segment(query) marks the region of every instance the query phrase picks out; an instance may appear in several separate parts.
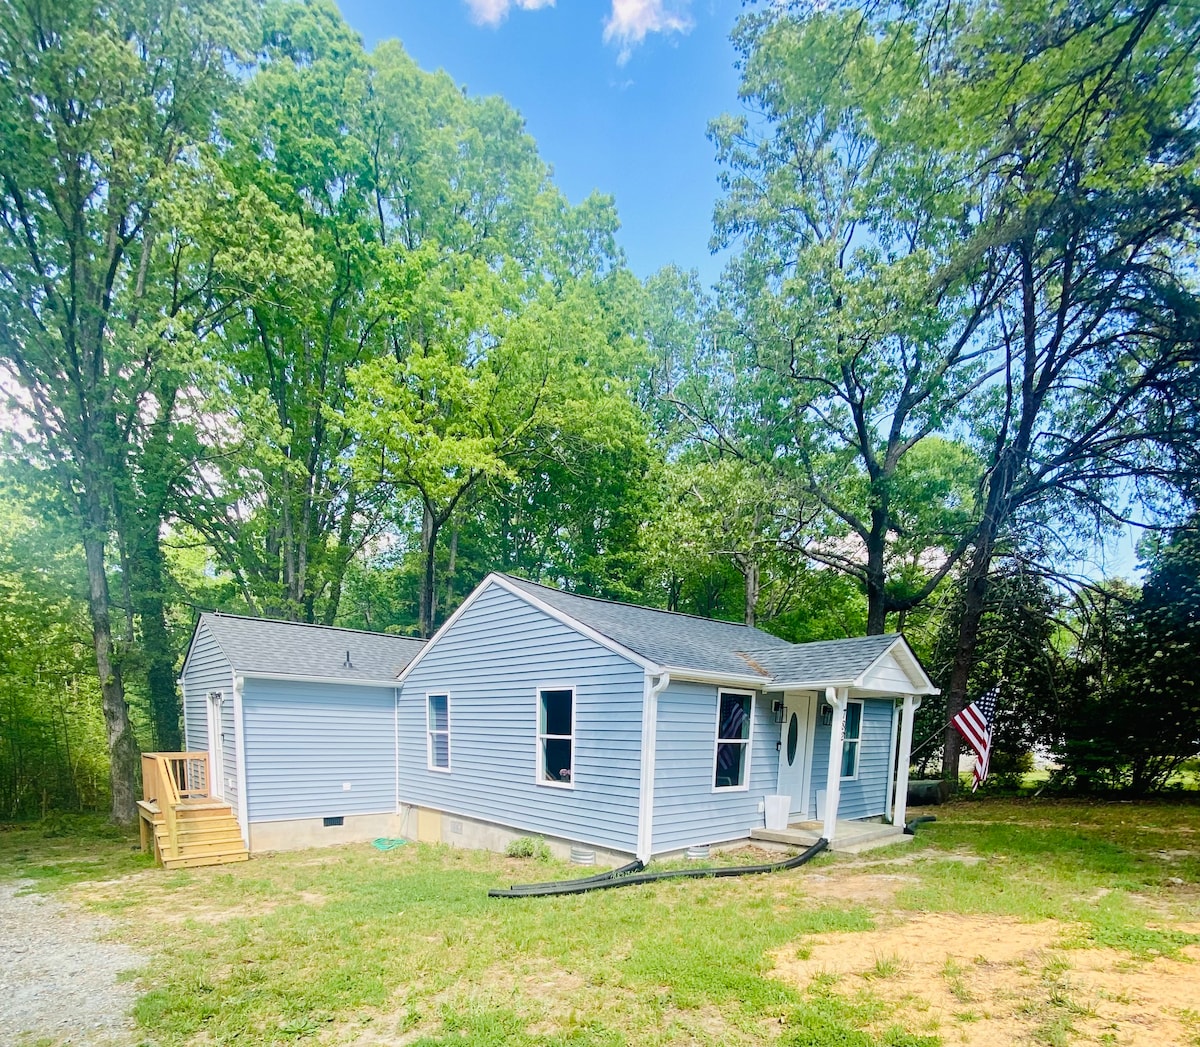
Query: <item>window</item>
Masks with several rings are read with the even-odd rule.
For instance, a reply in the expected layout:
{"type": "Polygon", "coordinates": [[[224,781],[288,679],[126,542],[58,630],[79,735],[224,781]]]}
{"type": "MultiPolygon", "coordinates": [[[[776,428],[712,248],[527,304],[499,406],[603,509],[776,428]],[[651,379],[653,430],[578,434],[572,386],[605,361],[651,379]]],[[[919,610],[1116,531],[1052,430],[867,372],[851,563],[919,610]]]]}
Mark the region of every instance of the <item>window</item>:
{"type": "Polygon", "coordinates": [[[748,789],[752,695],[721,691],[719,695],[714,782],[714,789],[748,789]]]}
{"type": "Polygon", "coordinates": [[[862,724],[863,702],[858,700],[848,700],[846,710],[843,737],[841,776],[843,780],[857,778],[862,724]]]}
{"type": "Polygon", "coordinates": [[[541,688],[538,693],[538,762],[537,781],[541,784],[573,788],[574,689],[570,688],[541,688]]]}
{"type": "Polygon", "coordinates": [[[449,696],[445,694],[428,694],[427,699],[427,765],[430,770],[450,771],[449,696]]]}

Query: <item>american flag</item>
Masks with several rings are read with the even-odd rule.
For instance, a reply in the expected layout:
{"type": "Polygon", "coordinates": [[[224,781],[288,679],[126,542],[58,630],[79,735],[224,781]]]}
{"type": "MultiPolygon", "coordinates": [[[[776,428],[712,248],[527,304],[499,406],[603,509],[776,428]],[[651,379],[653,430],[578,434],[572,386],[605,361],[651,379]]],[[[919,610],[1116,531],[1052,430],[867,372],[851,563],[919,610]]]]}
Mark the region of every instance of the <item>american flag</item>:
{"type": "Polygon", "coordinates": [[[976,753],[977,759],[973,774],[973,792],[987,779],[996,711],[1001,687],[999,683],[955,716],[952,722],[976,753]]]}

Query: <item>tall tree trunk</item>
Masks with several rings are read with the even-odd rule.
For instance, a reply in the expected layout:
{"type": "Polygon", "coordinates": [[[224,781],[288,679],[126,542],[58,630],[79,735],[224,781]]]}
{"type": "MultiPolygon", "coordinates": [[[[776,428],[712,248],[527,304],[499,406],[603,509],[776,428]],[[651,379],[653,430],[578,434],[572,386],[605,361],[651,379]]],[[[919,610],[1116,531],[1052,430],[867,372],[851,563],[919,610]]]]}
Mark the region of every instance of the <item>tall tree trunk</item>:
{"type": "Polygon", "coordinates": [[[456,523],[452,529],[446,574],[446,592],[445,605],[448,609],[453,607],[455,599],[455,577],[458,541],[459,537],[459,527],[456,523]]]}
{"type": "Polygon", "coordinates": [[[146,525],[135,553],[134,576],[137,612],[141,623],[143,654],[145,658],[150,707],[155,747],[161,751],[179,751],[182,746],[180,723],[181,708],[175,682],[176,654],[167,624],[165,610],[165,566],[155,521],[149,521],[146,525]]]}
{"type": "Polygon", "coordinates": [[[758,565],[748,554],[744,559],[742,566],[744,576],[745,596],[744,625],[754,627],[756,623],[756,610],[760,592],[760,569],[758,565]]]}
{"type": "Polygon", "coordinates": [[[865,586],[868,608],[866,631],[867,635],[880,635],[886,631],[887,617],[886,588],[886,573],[884,561],[884,544],[882,538],[876,541],[876,536],[873,532],[868,543],[865,586]]]}
{"type": "Polygon", "coordinates": [[[88,600],[110,760],[111,818],[119,825],[132,825],[136,816],[136,779],[138,751],[130,723],[120,666],[114,654],[109,606],[109,588],[105,565],[107,524],[95,477],[84,479],[82,514],[85,522],[83,539],[89,587],[88,600]]]}
{"type": "Polygon", "coordinates": [[[419,627],[422,636],[426,638],[432,636],[435,613],[434,590],[435,576],[436,542],[441,523],[427,504],[424,508],[422,530],[422,543],[423,566],[419,597],[419,627]]]}

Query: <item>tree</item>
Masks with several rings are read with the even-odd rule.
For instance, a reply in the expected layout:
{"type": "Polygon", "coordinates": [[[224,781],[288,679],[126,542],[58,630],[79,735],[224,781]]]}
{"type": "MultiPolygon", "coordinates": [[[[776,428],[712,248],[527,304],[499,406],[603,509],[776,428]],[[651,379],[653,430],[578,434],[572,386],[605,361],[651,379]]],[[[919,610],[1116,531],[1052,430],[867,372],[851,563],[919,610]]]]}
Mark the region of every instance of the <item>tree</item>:
{"type": "MultiPolygon", "coordinates": [[[[947,693],[949,715],[961,709],[973,665],[994,561],[1023,518],[1054,519],[1061,533],[1081,524],[1120,520],[1121,484],[1126,480],[1176,482],[1155,447],[1177,443],[1176,416],[1164,416],[1157,406],[1182,388],[1193,368],[1199,308],[1189,272],[1189,251],[1200,221],[1195,112],[1200,25],[1187,5],[1155,2],[1120,9],[1085,3],[1065,12],[1036,0],[1009,0],[998,5],[961,4],[948,19],[941,5],[917,6],[915,16],[948,101],[945,123],[932,122],[928,130],[955,150],[962,177],[980,202],[961,245],[965,265],[980,259],[1003,291],[981,335],[999,366],[997,380],[978,392],[973,405],[979,451],[985,463],[978,525],[964,573],[965,599],[947,693]]],[[[958,736],[947,730],[945,773],[957,766],[958,736]]]]}
{"type": "Polygon", "coordinates": [[[560,293],[551,283],[530,282],[511,264],[497,271],[488,265],[455,257],[437,261],[417,286],[417,296],[429,309],[426,341],[403,358],[384,358],[361,365],[349,376],[353,395],[343,411],[348,424],[361,436],[357,460],[362,475],[416,494],[421,514],[422,577],[419,622],[422,635],[432,635],[435,616],[435,569],[438,536],[468,498],[486,481],[515,485],[572,446],[622,447],[636,444],[643,430],[602,327],[595,320],[596,299],[586,281],[572,282],[560,293]]]}
{"type": "Polygon", "coordinates": [[[1168,540],[1151,544],[1148,576],[1140,594],[1109,586],[1081,605],[1081,631],[1069,685],[1054,705],[1054,739],[1065,777],[1084,789],[1125,789],[1137,795],[1162,788],[1184,761],[1200,755],[1200,546],[1200,535],[1195,518],[1168,540]]]}
{"type": "Polygon", "coordinates": [[[930,441],[952,429],[963,403],[992,377],[976,335],[996,296],[999,279],[981,267],[950,263],[974,201],[968,189],[953,182],[951,164],[935,142],[917,130],[942,103],[924,66],[919,39],[910,32],[878,33],[860,11],[807,7],[799,14],[775,3],[743,17],[734,36],[743,68],[740,95],[754,115],[722,118],[713,124],[725,195],[715,214],[715,246],[742,244],[723,281],[721,309],[712,322],[714,351],[708,365],[725,373],[723,382],[682,384],[675,400],[703,438],[732,453],[784,470],[825,510],[825,529],[806,545],[806,555],[859,579],[868,600],[867,632],[884,632],[889,614],[907,612],[927,598],[969,547],[973,523],[971,458],[940,441],[955,464],[942,472],[955,480],[941,501],[913,482],[917,452],[931,466],[930,441]]]}
{"type": "Polygon", "coordinates": [[[135,816],[136,751],[111,624],[108,567],[110,530],[123,516],[114,512],[114,493],[130,491],[137,444],[129,441],[134,428],[168,408],[154,396],[162,360],[173,344],[163,329],[146,330],[140,309],[150,284],[165,202],[212,129],[215,110],[233,82],[252,12],[233,2],[170,3],[109,8],[81,0],[45,5],[12,0],[0,5],[0,249],[0,354],[18,384],[13,403],[34,428],[36,444],[76,514],[87,564],[89,612],[108,740],[113,820],[128,824],[135,816]]]}

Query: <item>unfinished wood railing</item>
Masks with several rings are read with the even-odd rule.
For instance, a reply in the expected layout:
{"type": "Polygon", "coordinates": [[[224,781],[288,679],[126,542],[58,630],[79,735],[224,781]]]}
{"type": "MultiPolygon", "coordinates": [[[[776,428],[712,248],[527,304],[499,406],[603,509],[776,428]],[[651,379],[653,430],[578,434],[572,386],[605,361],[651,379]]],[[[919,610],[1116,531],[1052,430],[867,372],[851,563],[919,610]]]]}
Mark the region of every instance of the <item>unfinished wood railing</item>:
{"type": "Polygon", "coordinates": [[[179,857],[179,850],[177,822],[179,808],[184,801],[210,798],[208,752],[185,753],[142,753],[143,800],[155,804],[165,823],[170,857],[179,857]]]}

